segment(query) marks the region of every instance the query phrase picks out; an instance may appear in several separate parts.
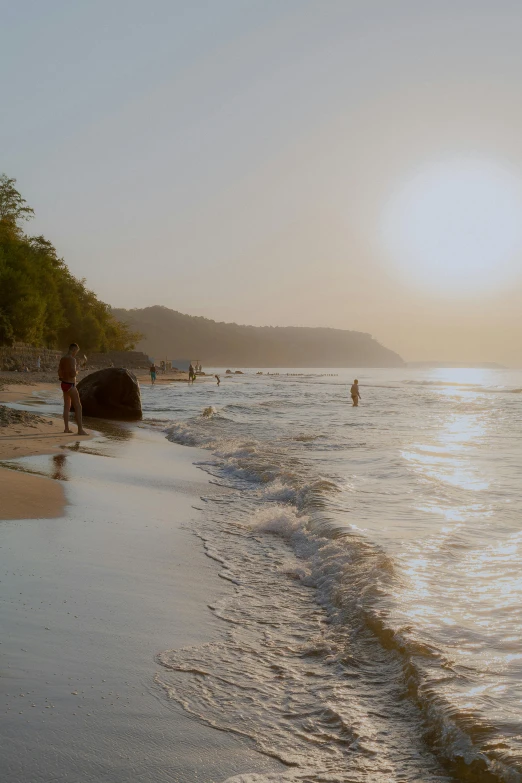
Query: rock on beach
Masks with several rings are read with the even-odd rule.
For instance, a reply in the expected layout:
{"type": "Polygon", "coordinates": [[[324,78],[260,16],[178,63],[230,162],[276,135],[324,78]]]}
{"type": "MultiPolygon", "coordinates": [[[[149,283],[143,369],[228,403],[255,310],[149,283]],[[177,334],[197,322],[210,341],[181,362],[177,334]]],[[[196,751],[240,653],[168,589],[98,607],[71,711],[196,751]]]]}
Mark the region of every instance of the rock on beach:
{"type": "Polygon", "coordinates": [[[140,389],[136,376],[125,368],[106,368],[87,375],[79,383],[77,388],[80,396],[84,415],[99,418],[126,420],[137,420],[142,418],[142,411],[140,389]]]}

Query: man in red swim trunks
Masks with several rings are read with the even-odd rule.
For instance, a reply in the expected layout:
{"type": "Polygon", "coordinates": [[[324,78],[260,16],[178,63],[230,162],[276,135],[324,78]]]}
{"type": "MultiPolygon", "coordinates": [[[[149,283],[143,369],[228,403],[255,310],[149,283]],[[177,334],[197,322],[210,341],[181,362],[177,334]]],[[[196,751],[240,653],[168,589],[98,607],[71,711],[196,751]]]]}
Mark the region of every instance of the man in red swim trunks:
{"type": "Polygon", "coordinates": [[[75,412],[78,429],[78,435],[87,435],[88,433],[83,429],[82,414],[82,407],[76,384],[77,367],[75,358],[79,350],[79,346],[73,342],[69,347],[68,353],[61,358],[58,370],[58,374],[64,399],[64,410],[63,415],[65,426],[64,433],[69,433],[73,432],[69,428],[69,414],[72,403],[75,412]]]}

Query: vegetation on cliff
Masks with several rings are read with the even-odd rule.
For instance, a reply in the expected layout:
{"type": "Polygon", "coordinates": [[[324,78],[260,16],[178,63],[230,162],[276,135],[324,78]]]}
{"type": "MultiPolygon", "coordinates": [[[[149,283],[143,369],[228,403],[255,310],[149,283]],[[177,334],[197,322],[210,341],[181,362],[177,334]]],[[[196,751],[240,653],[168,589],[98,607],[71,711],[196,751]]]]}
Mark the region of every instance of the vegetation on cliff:
{"type": "Polygon", "coordinates": [[[10,345],[15,341],[51,348],[63,348],[73,341],[78,342],[84,351],[126,350],[132,347],[140,336],[112,315],[109,306],[99,300],[93,292],[87,289],[85,282],[74,277],[51,243],[42,236],[28,236],[22,229],[23,224],[35,214],[15,187],[17,181],[2,174],[0,178],[0,345],[10,345]]]}
{"type": "Polygon", "coordinates": [[[327,328],[285,327],[258,327],[216,322],[205,318],[186,315],[164,307],[156,306],[142,309],[114,309],[113,314],[132,329],[142,332],[145,336],[137,347],[149,355],[158,359],[163,357],[172,358],[199,359],[208,366],[265,367],[388,367],[401,366],[405,363],[398,354],[384,347],[368,334],[360,332],[327,328]]]}

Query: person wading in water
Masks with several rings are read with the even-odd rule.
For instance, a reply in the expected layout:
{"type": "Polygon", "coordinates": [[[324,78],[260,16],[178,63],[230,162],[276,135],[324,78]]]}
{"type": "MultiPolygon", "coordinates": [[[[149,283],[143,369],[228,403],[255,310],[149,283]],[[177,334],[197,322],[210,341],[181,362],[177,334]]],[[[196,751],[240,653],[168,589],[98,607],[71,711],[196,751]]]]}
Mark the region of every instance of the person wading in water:
{"type": "Polygon", "coordinates": [[[88,433],[83,429],[82,412],[82,407],[78,391],[76,387],[77,364],[75,358],[79,350],[79,346],[73,342],[69,347],[68,353],[62,357],[59,364],[58,373],[64,400],[64,410],[63,415],[65,427],[64,432],[69,433],[73,432],[69,428],[69,416],[71,405],[73,406],[75,412],[78,429],[78,435],[87,435],[88,433]]]}
{"type": "Polygon", "coordinates": [[[351,395],[353,406],[357,407],[358,406],[358,402],[361,397],[359,390],[358,381],[359,380],[355,379],[353,384],[352,384],[350,393],[351,395]]]}

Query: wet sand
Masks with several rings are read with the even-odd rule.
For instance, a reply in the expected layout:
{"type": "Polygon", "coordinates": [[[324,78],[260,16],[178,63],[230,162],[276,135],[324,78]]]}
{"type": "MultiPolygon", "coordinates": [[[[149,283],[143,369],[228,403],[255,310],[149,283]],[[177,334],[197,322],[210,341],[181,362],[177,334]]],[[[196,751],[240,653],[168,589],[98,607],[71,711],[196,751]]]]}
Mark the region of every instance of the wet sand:
{"type": "Polygon", "coordinates": [[[0,520],[19,519],[46,519],[61,516],[65,507],[65,498],[61,485],[46,478],[1,468],[0,473],[0,520]]]}
{"type": "Polygon", "coordinates": [[[54,477],[56,485],[65,487],[68,502],[66,516],[50,519],[8,521],[0,523],[1,635],[0,722],[0,778],[3,783],[43,781],[173,783],[216,783],[241,772],[276,772],[281,765],[255,752],[248,743],[195,722],[154,684],[157,653],[174,647],[201,644],[224,632],[208,608],[208,603],[230,588],[218,575],[217,564],[205,557],[195,531],[207,484],[205,475],[191,464],[199,452],[168,443],[162,435],[145,429],[112,425],[101,438],[74,443],[54,454],[22,458],[17,465],[54,477]]]}
{"type": "MultiPolygon", "coordinates": [[[[15,423],[7,426],[0,426],[0,520],[48,518],[59,516],[64,512],[66,501],[61,485],[46,478],[6,469],[1,463],[29,455],[59,453],[66,445],[85,440],[85,436],[64,434],[62,418],[45,416],[45,420],[28,424],[15,423]]],[[[53,392],[59,395],[57,384],[46,380],[40,381],[38,373],[25,374],[1,373],[0,378],[0,403],[33,403],[39,394],[53,392]]],[[[160,374],[156,383],[189,382],[187,373],[171,373],[160,374]]],[[[150,374],[140,371],[137,376],[141,384],[150,382],[150,374]]],[[[197,382],[210,382],[211,376],[201,376],[197,382]]],[[[74,434],[75,426],[74,416],[70,425],[74,434]]],[[[89,370],[81,373],[88,374],[89,370]]]]}
{"type": "MultiPolygon", "coordinates": [[[[57,453],[68,444],[89,439],[85,436],[69,435],[63,433],[64,425],[62,420],[54,417],[29,417],[27,422],[14,421],[0,427],[0,520],[19,519],[51,518],[62,515],[65,505],[65,497],[62,486],[56,482],[33,474],[14,471],[1,466],[1,463],[32,454],[42,454],[57,453]]],[[[45,384],[9,385],[0,390],[0,402],[21,402],[29,400],[35,392],[53,390],[56,386],[45,384]]]]}
{"type": "Polygon", "coordinates": [[[58,390],[58,384],[44,381],[40,382],[33,377],[29,379],[25,383],[25,379],[15,382],[11,382],[10,374],[4,373],[0,375],[0,403],[13,402],[30,398],[36,392],[58,390]]]}

